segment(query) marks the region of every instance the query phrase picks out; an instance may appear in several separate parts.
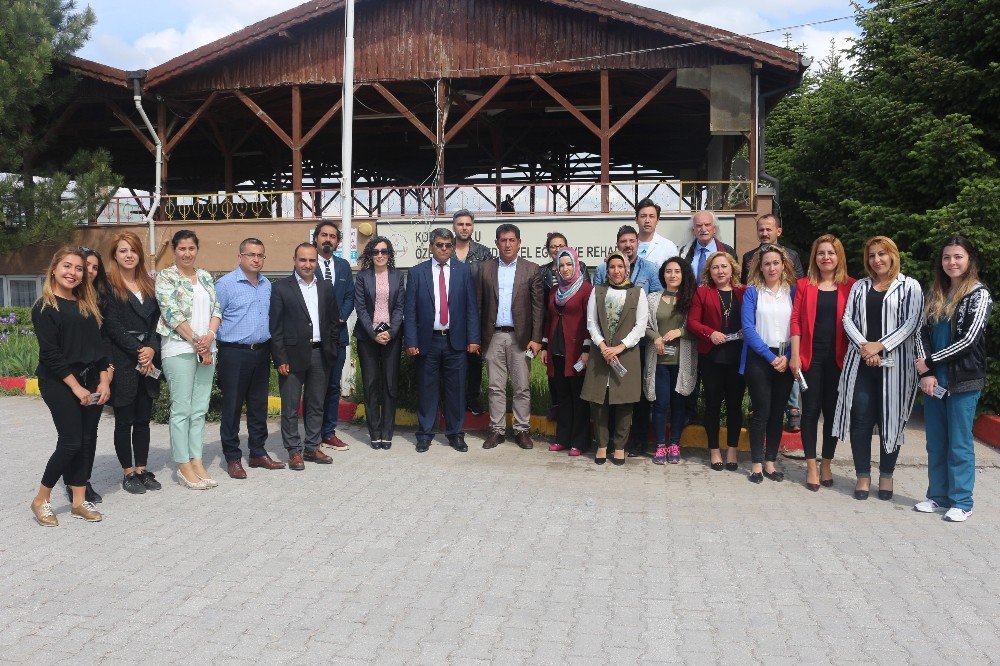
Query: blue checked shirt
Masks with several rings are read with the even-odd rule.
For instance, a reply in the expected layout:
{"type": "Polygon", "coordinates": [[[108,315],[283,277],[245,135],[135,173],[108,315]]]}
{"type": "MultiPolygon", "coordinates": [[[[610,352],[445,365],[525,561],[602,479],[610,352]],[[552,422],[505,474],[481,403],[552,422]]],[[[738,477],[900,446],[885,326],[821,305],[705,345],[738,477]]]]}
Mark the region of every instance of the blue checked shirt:
{"type": "Polygon", "coordinates": [[[222,322],[218,332],[218,339],[223,342],[243,344],[257,344],[270,340],[269,323],[269,308],[271,293],[271,283],[263,274],[259,275],[257,286],[253,286],[240,267],[219,279],[215,286],[218,300],[222,313],[222,322]]]}

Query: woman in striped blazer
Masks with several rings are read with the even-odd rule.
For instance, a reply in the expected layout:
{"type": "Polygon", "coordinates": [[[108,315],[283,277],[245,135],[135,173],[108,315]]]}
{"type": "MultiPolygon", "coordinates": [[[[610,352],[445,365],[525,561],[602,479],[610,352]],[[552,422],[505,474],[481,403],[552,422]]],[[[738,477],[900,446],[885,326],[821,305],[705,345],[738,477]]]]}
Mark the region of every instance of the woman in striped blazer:
{"type": "Polygon", "coordinates": [[[889,500],[893,494],[892,478],[899,449],[903,442],[903,429],[911,411],[917,390],[916,355],[916,332],[922,316],[923,294],[917,281],[900,273],[900,256],[894,241],[882,235],[866,240],[863,255],[868,276],[858,281],[851,290],[843,318],[844,330],[850,342],[839,384],[839,394],[834,420],[833,435],[841,439],[850,439],[857,478],[854,496],[859,500],[867,499],[870,491],[871,443],[874,427],[878,423],[881,440],[878,499],[889,500]]]}

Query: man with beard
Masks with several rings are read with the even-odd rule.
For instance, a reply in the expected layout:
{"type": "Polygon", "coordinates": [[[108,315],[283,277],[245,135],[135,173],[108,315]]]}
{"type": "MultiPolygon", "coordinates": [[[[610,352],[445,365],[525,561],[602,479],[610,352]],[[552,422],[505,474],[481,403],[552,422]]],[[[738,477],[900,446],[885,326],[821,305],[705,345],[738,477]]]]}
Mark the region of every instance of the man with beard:
{"type": "Polygon", "coordinates": [[[349,341],[346,323],[354,308],[354,297],[355,291],[352,270],[347,261],[333,254],[341,242],[341,234],[339,229],[332,221],[324,220],[317,225],[314,231],[313,238],[319,254],[316,273],[319,278],[331,284],[339,307],[339,326],[340,330],[336,360],[331,368],[325,403],[322,430],[322,442],[337,452],[346,450],[350,447],[336,435],[341,394],[341,382],[349,341]]]}
{"type": "MultiPolygon", "coordinates": [[[[455,238],[454,258],[464,263],[470,268],[474,285],[478,277],[479,266],[482,262],[490,260],[492,255],[488,247],[473,240],[474,224],[474,217],[472,213],[464,208],[453,214],[453,230],[455,238]]],[[[483,368],[483,359],[481,353],[468,354],[466,361],[467,370],[466,391],[466,403],[468,411],[477,416],[485,412],[480,398],[483,368]]]]}

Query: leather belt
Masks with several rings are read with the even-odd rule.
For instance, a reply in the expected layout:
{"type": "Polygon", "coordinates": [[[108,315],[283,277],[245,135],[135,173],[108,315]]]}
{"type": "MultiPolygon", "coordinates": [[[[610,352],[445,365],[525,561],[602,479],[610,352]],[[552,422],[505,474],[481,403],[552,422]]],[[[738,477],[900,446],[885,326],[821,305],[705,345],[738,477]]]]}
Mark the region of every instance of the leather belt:
{"type": "Polygon", "coordinates": [[[246,344],[242,343],[234,343],[219,340],[217,344],[221,348],[232,348],[244,350],[256,350],[268,348],[271,341],[265,341],[261,343],[246,344]]]}
{"type": "Polygon", "coordinates": [[[515,329],[514,328],[513,326],[497,326],[493,329],[498,332],[506,332],[513,333],[515,329]]]}
{"type": "Polygon", "coordinates": [[[448,330],[433,330],[432,333],[433,335],[438,336],[445,337],[449,335],[450,331],[448,330]]]}
{"type": "Polygon", "coordinates": [[[313,349],[319,349],[323,346],[321,341],[317,342],[312,342],[311,344],[313,349]]]}

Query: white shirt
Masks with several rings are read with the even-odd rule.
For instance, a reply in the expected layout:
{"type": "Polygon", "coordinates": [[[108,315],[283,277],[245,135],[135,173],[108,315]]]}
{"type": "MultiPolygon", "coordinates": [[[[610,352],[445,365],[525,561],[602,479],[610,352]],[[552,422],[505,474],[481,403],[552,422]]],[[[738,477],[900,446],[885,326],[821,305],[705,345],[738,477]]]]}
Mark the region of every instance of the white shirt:
{"type": "Polygon", "coordinates": [[[311,283],[306,283],[296,270],[295,274],[298,285],[304,299],[312,324],[313,335],[312,336],[312,342],[317,342],[321,341],[320,328],[320,320],[318,304],[318,280],[314,273],[311,283]]]}
{"type": "Polygon", "coordinates": [[[758,287],[755,328],[757,332],[766,345],[771,348],[778,348],[790,341],[790,322],[792,310],[792,301],[790,297],[790,292],[787,286],[781,286],[777,292],[772,292],[764,287],[758,287]]]}
{"type": "MultiPolygon", "coordinates": [[[[198,336],[207,334],[211,317],[211,296],[200,282],[195,280],[193,284],[193,300],[192,313],[188,323],[193,334],[198,336]]],[[[161,359],[186,354],[192,354],[196,353],[193,345],[182,339],[178,339],[173,336],[166,336],[161,346],[161,359]]],[[[213,338],[210,350],[214,355],[216,349],[215,338],[213,338]]]]}
{"type": "Polygon", "coordinates": [[[440,317],[441,308],[439,283],[441,270],[443,270],[445,278],[446,293],[450,295],[450,262],[443,265],[432,259],[431,263],[433,286],[435,312],[434,319],[434,330],[439,331],[445,331],[450,329],[450,309],[449,312],[449,324],[441,324],[440,317]]]}
{"type": "Polygon", "coordinates": [[[663,262],[670,258],[678,255],[678,249],[675,243],[661,235],[654,233],[650,241],[646,242],[640,241],[638,249],[638,256],[651,262],[659,270],[663,262]]]}

